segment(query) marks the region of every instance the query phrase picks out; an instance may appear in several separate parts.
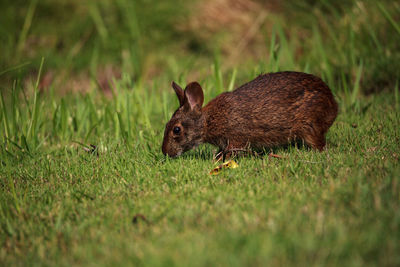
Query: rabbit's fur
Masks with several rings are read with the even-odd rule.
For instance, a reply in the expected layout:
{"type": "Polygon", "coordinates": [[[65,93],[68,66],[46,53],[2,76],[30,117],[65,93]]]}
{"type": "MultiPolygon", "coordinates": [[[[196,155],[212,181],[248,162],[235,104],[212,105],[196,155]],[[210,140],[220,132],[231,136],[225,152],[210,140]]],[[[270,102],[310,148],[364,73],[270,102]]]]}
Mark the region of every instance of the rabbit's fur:
{"type": "Polygon", "coordinates": [[[180,102],[180,106],[166,125],[162,149],[163,153],[171,157],[176,157],[202,143],[209,143],[219,147],[220,151],[225,155],[235,151],[251,148],[263,148],[284,145],[294,141],[302,140],[312,148],[322,151],[325,146],[325,134],[336,118],[338,110],[337,104],[328,86],[319,78],[313,75],[299,72],[280,72],[261,75],[231,92],[222,93],[202,107],[204,98],[201,86],[196,82],[189,83],[183,91],[174,81],[172,85],[180,102]]]}

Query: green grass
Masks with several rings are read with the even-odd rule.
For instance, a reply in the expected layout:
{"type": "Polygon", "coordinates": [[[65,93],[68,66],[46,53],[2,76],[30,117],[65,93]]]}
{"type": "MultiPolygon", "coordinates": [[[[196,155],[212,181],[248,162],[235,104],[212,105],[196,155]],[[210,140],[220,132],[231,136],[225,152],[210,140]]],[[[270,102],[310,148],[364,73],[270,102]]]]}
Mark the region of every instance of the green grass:
{"type": "MultiPolygon", "coordinates": [[[[400,114],[392,93],[356,98],[359,107],[344,102],[345,96],[339,92],[340,115],[328,134],[329,151],[320,153],[301,147],[275,150],[286,159],[244,157],[237,159],[240,168],[225,171],[217,176],[209,176],[209,172],[215,165],[212,161],[213,147],[203,146],[174,160],[163,157],[160,148],[164,124],[177,103],[172,90],[163,95],[157,81],[153,87],[118,88],[112,100],[96,95],[96,91],[86,96],[71,95],[62,99],[40,96],[35,100],[15,103],[11,106],[2,104],[2,130],[8,133],[2,137],[0,180],[1,187],[0,202],[0,261],[5,265],[23,264],[51,265],[90,264],[113,265],[117,264],[170,265],[257,265],[261,264],[300,265],[399,265],[400,189],[399,140],[400,114]],[[88,154],[83,145],[97,145],[97,150],[88,154]],[[40,106],[36,118],[33,111],[36,106],[40,106]],[[145,218],[139,217],[133,222],[136,214],[142,214],[145,218]],[[35,129],[35,136],[29,133],[29,129],[35,129]]],[[[211,77],[204,84],[215,83],[215,78],[211,77]]]]}
{"type": "MultiPolygon", "coordinates": [[[[84,7],[76,1],[62,2],[59,6],[73,11],[63,28],[52,27],[58,20],[55,6],[48,1],[32,1],[25,8],[9,5],[0,27],[3,59],[0,72],[0,265],[68,266],[73,265],[161,265],[196,266],[291,265],[400,266],[400,106],[398,70],[398,3],[386,1],[347,1],[345,6],[326,0],[312,6],[313,0],[292,4],[284,1],[285,14],[268,14],[268,20],[275,21],[269,32],[267,23],[260,28],[265,56],[228,64],[226,54],[212,38],[199,48],[186,48],[194,36],[169,27],[185,10],[182,3],[144,1],[134,2],[120,0],[115,2],[95,1],[84,7]],[[161,154],[164,126],[179,103],[170,85],[172,79],[183,85],[197,77],[205,90],[206,103],[222,91],[231,90],[261,73],[288,69],[311,72],[320,76],[328,83],[339,103],[339,116],[327,134],[328,150],[320,153],[299,145],[274,150],[282,159],[250,156],[237,158],[239,168],[225,170],[215,177],[208,174],[216,165],[212,160],[216,148],[206,144],[174,160],[161,154]],[[110,96],[100,91],[93,76],[86,92],[63,92],[57,83],[41,89],[40,82],[48,69],[55,69],[67,84],[77,70],[89,71],[92,75],[109,60],[121,64],[121,78],[115,79],[110,96]],[[26,49],[28,40],[36,36],[52,40],[46,47],[32,47],[36,54],[32,57],[26,49]],[[150,65],[161,60],[160,73],[150,79],[146,73],[150,65]],[[66,42],[62,48],[51,47],[60,40],[66,42]],[[76,19],[82,14],[87,14],[82,21],[76,19]],[[365,94],[373,90],[381,93],[365,94]]],[[[244,57],[251,55],[243,49],[244,57]]]]}

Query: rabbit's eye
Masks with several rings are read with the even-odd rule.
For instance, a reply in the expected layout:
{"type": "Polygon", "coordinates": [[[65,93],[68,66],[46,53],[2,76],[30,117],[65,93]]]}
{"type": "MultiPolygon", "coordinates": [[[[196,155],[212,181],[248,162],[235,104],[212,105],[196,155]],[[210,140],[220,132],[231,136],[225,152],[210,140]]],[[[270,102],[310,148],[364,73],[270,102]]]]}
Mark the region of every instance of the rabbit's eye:
{"type": "Polygon", "coordinates": [[[181,128],[177,126],[173,128],[173,133],[175,134],[179,134],[181,130],[181,128]]]}

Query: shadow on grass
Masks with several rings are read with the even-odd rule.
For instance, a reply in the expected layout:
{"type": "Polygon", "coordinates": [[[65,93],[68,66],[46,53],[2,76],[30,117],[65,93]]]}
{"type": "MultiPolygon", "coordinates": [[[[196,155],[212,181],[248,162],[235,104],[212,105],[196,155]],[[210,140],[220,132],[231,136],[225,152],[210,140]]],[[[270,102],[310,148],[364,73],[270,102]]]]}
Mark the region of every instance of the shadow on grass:
{"type": "MultiPolygon", "coordinates": [[[[314,151],[313,149],[302,141],[296,141],[298,142],[293,142],[289,144],[267,148],[261,149],[252,149],[235,152],[232,158],[263,158],[272,154],[279,154],[283,152],[285,153],[289,153],[294,150],[298,150],[310,152],[314,151]]],[[[215,153],[209,148],[206,149],[198,149],[191,151],[187,152],[180,157],[184,159],[193,159],[208,160],[214,160],[217,154],[217,149],[214,149],[215,153]]],[[[327,144],[328,148],[336,148],[337,144],[329,142],[327,144]]]]}
{"type": "MultiPolygon", "coordinates": [[[[308,152],[319,152],[314,150],[309,146],[302,141],[296,141],[285,145],[270,147],[272,148],[256,149],[252,149],[241,151],[236,152],[230,159],[245,158],[261,159],[269,156],[272,154],[277,155],[284,153],[286,154],[296,150],[308,152]]],[[[203,145],[195,149],[188,151],[176,158],[168,158],[171,160],[179,159],[189,160],[193,159],[205,161],[215,160],[218,153],[218,148],[214,147],[210,145],[203,145]]],[[[163,163],[166,163],[167,156],[165,156],[161,153],[156,153],[158,154],[154,154],[154,159],[163,163]]],[[[339,146],[337,144],[329,141],[327,145],[328,150],[333,148],[337,148],[339,146]]]]}

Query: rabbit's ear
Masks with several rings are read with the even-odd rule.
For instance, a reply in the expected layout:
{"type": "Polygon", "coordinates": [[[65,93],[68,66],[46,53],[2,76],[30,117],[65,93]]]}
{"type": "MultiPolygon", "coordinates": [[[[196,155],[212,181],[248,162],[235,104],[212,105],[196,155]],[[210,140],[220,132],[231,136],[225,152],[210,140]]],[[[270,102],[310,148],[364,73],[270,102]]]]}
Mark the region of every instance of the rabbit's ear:
{"type": "Polygon", "coordinates": [[[190,109],[193,110],[197,107],[201,109],[203,104],[204,98],[203,91],[199,83],[195,82],[190,82],[192,83],[188,84],[184,92],[184,102],[185,106],[187,104],[190,109]]]}
{"type": "Polygon", "coordinates": [[[172,86],[179,100],[180,105],[181,107],[184,103],[184,98],[185,98],[183,89],[177,84],[173,81],[172,84],[172,86]]]}

